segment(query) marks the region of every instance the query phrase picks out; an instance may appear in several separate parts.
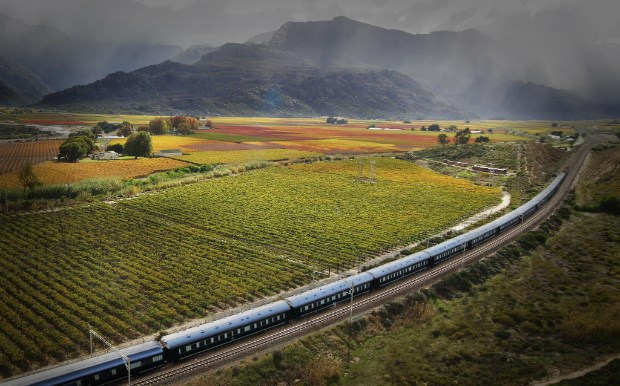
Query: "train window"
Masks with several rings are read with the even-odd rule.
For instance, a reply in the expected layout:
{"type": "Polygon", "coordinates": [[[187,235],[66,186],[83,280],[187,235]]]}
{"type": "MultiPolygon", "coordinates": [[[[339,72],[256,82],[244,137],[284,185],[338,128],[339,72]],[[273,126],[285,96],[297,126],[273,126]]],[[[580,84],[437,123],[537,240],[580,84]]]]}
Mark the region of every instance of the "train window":
{"type": "Polygon", "coordinates": [[[246,326],[245,328],[244,326],[244,331],[246,331],[246,332],[250,330],[252,328],[250,326],[246,326]]]}
{"type": "Polygon", "coordinates": [[[100,377],[99,374],[95,374],[94,376],[94,380],[97,381],[101,378],[100,377]]]}
{"type": "Polygon", "coordinates": [[[141,366],[141,361],[137,361],[135,362],[131,362],[130,369],[133,369],[141,366]]]}
{"type": "Polygon", "coordinates": [[[115,369],[111,369],[110,371],[111,375],[115,375],[117,374],[117,370],[115,369]]]}
{"type": "Polygon", "coordinates": [[[256,328],[257,328],[257,322],[256,324],[255,322],[253,327],[256,328]]]}
{"type": "Polygon", "coordinates": [[[224,336],[225,339],[228,338],[228,333],[225,333],[224,336]]]}
{"type": "Polygon", "coordinates": [[[192,345],[187,345],[185,349],[187,351],[191,351],[192,349],[192,345]]]}
{"type": "Polygon", "coordinates": [[[152,359],[153,362],[161,361],[163,359],[163,355],[159,354],[161,355],[154,356],[152,359]]]}
{"type": "Polygon", "coordinates": [[[78,380],[76,383],[77,386],[81,386],[82,382],[81,384],[81,380],[78,380]]]}

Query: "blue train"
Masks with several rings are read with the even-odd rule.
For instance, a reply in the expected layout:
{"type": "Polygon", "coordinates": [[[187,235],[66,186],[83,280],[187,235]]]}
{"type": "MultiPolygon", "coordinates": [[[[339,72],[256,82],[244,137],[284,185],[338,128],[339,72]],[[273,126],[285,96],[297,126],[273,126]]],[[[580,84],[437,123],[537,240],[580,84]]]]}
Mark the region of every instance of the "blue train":
{"type": "MultiPolygon", "coordinates": [[[[554,195],[567,175],[561,172],[548,187],[530,201],[511,212],[483,226],[424,250],[347,278],[262,306],[179,332],[164,336],[158,341],[147,342],[120,351],[130,358],[132,374],[143,372],[162,365],[166,362],[175,362],[199,353],[274,327],[319,311],[340,302],[350,299],[351,293],[355,296],[388,285],[393,282],[426,269],[462,253],[490,239],[521,222],[534,213],[554,195]]],[[[32,385],[42,386],[47,385],[80,386],[104,384],[127,376],[127,370],[123,361],[115,352],[103,355],[37,373],[2,383],[3,386],[32,385]]]]}

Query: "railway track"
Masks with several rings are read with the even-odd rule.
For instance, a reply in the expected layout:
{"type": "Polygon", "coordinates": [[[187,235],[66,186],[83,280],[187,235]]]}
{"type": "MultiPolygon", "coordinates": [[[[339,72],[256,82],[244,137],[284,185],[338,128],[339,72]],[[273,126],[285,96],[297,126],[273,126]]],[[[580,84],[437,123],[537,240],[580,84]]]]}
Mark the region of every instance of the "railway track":
{"type": "Polygon", "coordinates": [[[568,170],[567,177],[556,193],[545,205],[526,220],[497,237],[475,248],[445,262],[428,271],[405,278],[389,286],[359,296],[351,302],[346,301],[318,314],[280,326],[235,343],[231,343],[220,348],[208,351],[178,364],[169,364],[153,373],[135,378],[133,385],[157,385],[170,383],[206,370],[214,369],[271,349],[314,331],[347,319],[352,313],[359,314],[373,309],[392,299],[411,291],[429,286],[448,274],[489,255],[538,225],[551,215],[562,202],[565,196],[570,190],[589,151],[598,141],[590,139],[575,152],[567,164],[568,170]]]}

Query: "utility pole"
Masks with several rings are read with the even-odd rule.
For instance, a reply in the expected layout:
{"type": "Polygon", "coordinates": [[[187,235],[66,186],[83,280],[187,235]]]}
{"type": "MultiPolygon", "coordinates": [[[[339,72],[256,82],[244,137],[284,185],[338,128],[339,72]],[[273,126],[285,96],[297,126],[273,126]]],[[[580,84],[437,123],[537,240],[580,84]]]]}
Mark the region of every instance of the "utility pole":
{"type": "Polygon", "coordinates": [[[375,180],[375,168],[376,162],[375,160],[371,160],[370,165],[370,183],[373,184],[374,184],[375,180]]]}
{"type": "Polygon", "coordinates": [[[109,342],[102,336],[92,329],[89,323],[88,327],[89,329],[90,341],[91,357],[93,353],[93,335],[100,340],[119,355],[123,360],[127,369],[128,373],[128,385],[132,384],[131,383],[131,373],[130,375],[131,367],[131,362],[129,357],[123,354],[114,346],[109,342]]]}

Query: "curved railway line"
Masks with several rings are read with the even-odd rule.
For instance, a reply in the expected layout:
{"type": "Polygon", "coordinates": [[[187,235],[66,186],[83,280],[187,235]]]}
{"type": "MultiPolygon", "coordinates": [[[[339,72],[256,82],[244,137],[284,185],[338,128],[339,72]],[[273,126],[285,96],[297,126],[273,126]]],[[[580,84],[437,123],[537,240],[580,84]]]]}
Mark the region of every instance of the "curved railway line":
{"type": "Polygon", "coordinates": [[[589,138],[572,156],[567,163],[568,172],[565,180],[555,195],[539,210],[522,223],[481,245],[422,273],[408,277],[391,285],[359,296],[350,303],[346,301],[320,313],[260,333],[252,337],[211,350],[178,364],[170,364],[134,379],[133,385],[154,385],[170,383],[203,371],[221,367],[269,350],[294,340],[304,335],[345,320],[350,317],[350,312],[358,314],[374,309],[387,301],[411,291],[429,286],[447,274],[455,271],[492,253],[538,225],[552,214],[570,190],[591,147],[598,143],[596,139],[589,138]]]}

